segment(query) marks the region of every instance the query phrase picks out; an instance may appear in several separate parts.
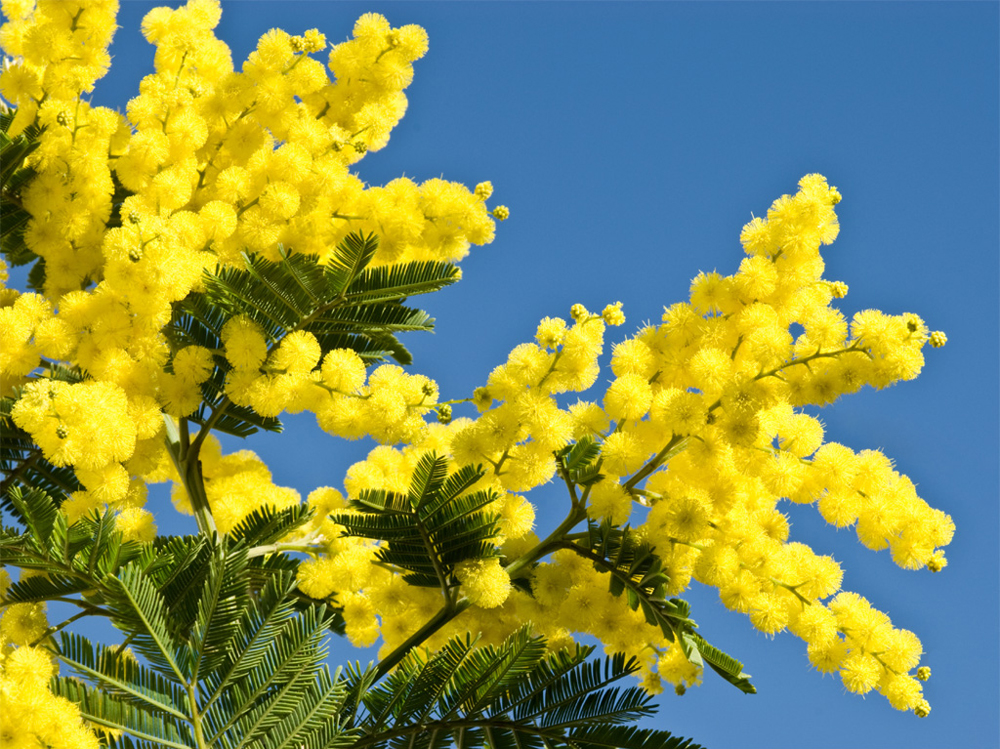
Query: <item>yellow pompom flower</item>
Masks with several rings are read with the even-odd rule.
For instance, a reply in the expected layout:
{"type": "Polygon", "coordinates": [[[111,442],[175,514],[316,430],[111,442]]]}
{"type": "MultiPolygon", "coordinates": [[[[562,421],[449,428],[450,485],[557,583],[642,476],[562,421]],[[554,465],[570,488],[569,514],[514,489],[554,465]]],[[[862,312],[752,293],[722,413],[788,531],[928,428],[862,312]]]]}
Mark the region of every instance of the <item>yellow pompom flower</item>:
{"type": "Polygon", "coordinates": [[[20,603],[7,606],[2,612],[2,618],[0,618],[0,633],[11,642],[17,645],[29,645],[38,640],[44,635],[48,624],[45,613],[45,605],[41,603],[20,603]]]}
{"type": "Polygon", "coordinates": [[[41,648],[24,646],[16,648],[3,662],[3,677],[21,685],[45,688],[54,671],[51,655],[41,648]]]}
{"type": "Polygon", "coordinates": [[[620,377],[625,374],[638,374],[648,380],[656,371],[656,364],[653,353],[647,343],[637,338],[632,338],[613,346],[611,368],[615,375],[620,377]]]}
{"type": "Polygon", "coordinates": [[[563,341],[566,334],[566,322],[560,318],[551,318],[547,317],[542,319],[538,327],[536,335],[536,340],[541,348],[556,349],[563,341]]]}
{"type": "Polygon", "coordinates": [[[576,439],[588,435],[599,435],[606,431],[610,424],[608,416],[598,404],[590,402],[579,401],[568,408],[574,423],[574,435],[576,439]]]}
{"type": "Polygon", "coordinates": [[[201,346],[194,345],[183,348],[174,355],[172,365],[175,376],[186,382],[194,384],[201,384],[210,377],[215,366],[212,352],[201,346]]]}
{"type": "Polygon", "coordinates": [[[368,596],[356,593],[345,593],[338,598],[342,608],[347,636],[351,643],[357,647],[367,647],[373,644],[380,634],[379,624],[373,602],[368,596]]]}
{"type": "Polygon", "coordinates": [[[510,578],[505,570],[501,567],[499,558],[469,560],[459,563],[454,572],[462,584],[462,590],[470,601],[476,606],[483,608],[495,608],[502,605],[507,599],[510,594],[511,588],[510,578]]]}
{"type": "Polygon", "coordinates": [[[243,315],[227,321],[221,332],[221,338],[225,348],[225,356],[230,363],[238,369],[258,369],[267,357],[267,343],[261,330],[253,321],[243,315]]]}
{"type": "Polygon", "coordinates": [[[604,466],[609,473],[618,476],[626,475],[639,468],[647,456],[647,453],[639,442],[632,434],[624,431],[610,434],[603,444],[601,450],[604,461],[604,466]]]}
{"type": "Polygon", "coordinates": [[[316,338],[312,333],[304,331],[294,331],[284,337],[268,363],[269,368],[275,371],[293,374],[305,374],[312,370],[319,362],[322,351],[316,338]]]}
{"type": "Polygon", "coordinates": [[[156,536],[157,528],[152,514],[143,508],[129,507],[120,512],[117,519],[116,527],[122,534],[125,541],[137,541],[147,543],[153,541],[156,536]]]}
{"type": "Polygon", "coordinates": [[[355,351],[348,349],[336,349],[331,351],[324,357],[322,365],[322,375],[324,384],[331,389],[341,393],[353,393],[358,391],[364,384],[366,372],[364,363],[355,351]]]}
{"type": "Polygon", "coordinates": [[[645,377],[640,375],[627,373],[620,376],[609,387],[604,400],[605,409],[609,417],[616,420],[622,419],[628,421],[640,419],[649,411],[653,396],[652,389],[645,377]]]}
{"type": "Polygon", "coordinates": [[[846,643],[837,636],[832,639],[824,642],[813,642],[808,645],[807,654],[810,662],[820,673],[833,673],[840,669],[848,653],[848,648],[846,643]]]}
{"type": "Polygon", "coordinates": [[[618,482],[611,479],[605,479],[593,485],[589,496],[588,515],[596,519],[607,519],[617,525],[621,524],[627,521],[632,510],[632,497],[618,482]]]}
{"type": "Polygon", "coordinates": [[[858,694],[864,694],[875,688],[882,676],[882,668],[875,656],[867,653],[853,652],[843,662],[840,667],[841,678],[848,691],[858,694]]]}
{"type": "Polygon", "coordinates": [[[322,557],[304,562],[299,566],[297,573],[298,587],[305,595],[318,599],[324,599],[333,593],[334,589],[333,579],[334,559],[329,557],[322,557]]]}
{"type": "Polygon", "coordinates": [[[228,238],[236,231],[238,220],[236,212],[232,204],[218,200],[213,200],[203,205],[199,210],[198,214],[207,238],[213,241],[220,241],[228,238]]]}
{"type": "Polygon", "coordinates": [[[534,526],[535,516],[535,507],[519,495],[508,494],[502,501],[502,506],[499,513],[500,530],[503,537],[508,540],[521,538],[528,534],[534,526]]]}

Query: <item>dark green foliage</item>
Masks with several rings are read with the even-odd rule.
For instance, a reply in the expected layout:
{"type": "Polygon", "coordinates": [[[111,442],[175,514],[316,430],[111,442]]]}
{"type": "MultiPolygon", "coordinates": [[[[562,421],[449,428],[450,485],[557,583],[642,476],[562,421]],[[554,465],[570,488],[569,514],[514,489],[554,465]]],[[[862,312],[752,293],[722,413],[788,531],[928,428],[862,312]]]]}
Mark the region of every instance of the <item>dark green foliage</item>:
{"type": "Polygon", "coordinates": [[[620,655],[600,661],[587,661],[592,649],[578,646],[573,650],[547,654],[543,639],[530,636],[527,626],[511,635],[501,646],[476,647],[472,638],[454,638],[432,657],[413,652],[382,683],[362,694],[362,708],[354,724],[360,731],[355,747],[459,747],[463,748],[494,747],[636,747],[640,749],[697,749],[696,745],[662,731],[639,730],[627,725],[654,712],[649,695],[637,687],[619,687],[614,684],[637,670],[637,663],[620,655]]]}
{"type": "MultiPolygon", "coordinates": [[[[99,691],[66,677],[53,682],[54,691],[79,703],[84,717],[102,726],[120,730],[139,742],[147,741],[166,746],[194,746],[199,733],[207,746],[324,747],[346,743],[351,734],[342,730],[340,713],[347,692],[340,678],[331,677],[322,662],[326,654],[325,641],[334,613],[323,605],[308,606],[301,614],[296,610],[294,570],[276,570],[260,590],[252,589],[247,572],[251,562],[244,542],[226,539],[185,543],[176,538],[167,544],[174,564],[149,565],[144,558],[135,559],[107,581],[102,602],[116,626],[130,635],[130,645],[142,659],[143,665],[114,648],[93,645],[79,635],[62,635],[57,654],[64,664],[99,687],[99,691]]],[[[244,530],[268,525],[252,522],[244,530]]]]}
{"type": "Polygon", "coordinates": [[[494,491],[469,491],[485,475],[480,467],[466,466],[447,476],[448,460],[431,453],[423,457],[414,470],[409,492],[405,495],[379,490],[368,490],[352,501],[352,508],[362,510],[360,514],[337,513],[331,516],[335,522],[344,526],[348,534],[389,542],[378,549],[378,560],[411,572],[403,578],[413,585],[450,587],[458,583],[453,577],[455,566],[462,561],[498,556],[494,540],[499,533],[496,515],[483,510],[499,497],[494,491]]]}
{"type": "Polygon", "coordinates": [[[15,520],[26,529],[23,533],[12,528],[5,528],[0,540],[0,563],[45,572],[49,579],[31,578],[15,584],[7,594],[7,600],[24,602],[42,600],[73,592],[90,591],[93,606],[102,602],[100,588],[105,580],[113,577],[120,568],[134,560],[143,559],[145,564],[154,564],[157,559],[151,546],[124,540],[116,530],[113,513],[95,514],[70,526],[64,513],[60,512],[52,497],[40,490],[23,491],[17,486],[8,492],[10,508],[15,520]]]}

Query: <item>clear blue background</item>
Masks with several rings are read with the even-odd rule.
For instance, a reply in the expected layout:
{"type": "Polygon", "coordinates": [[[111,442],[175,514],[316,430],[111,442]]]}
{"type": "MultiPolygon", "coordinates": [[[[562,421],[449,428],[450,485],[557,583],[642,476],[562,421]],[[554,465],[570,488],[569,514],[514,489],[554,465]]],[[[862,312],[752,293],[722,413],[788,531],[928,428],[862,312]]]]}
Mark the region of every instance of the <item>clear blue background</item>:
{"type": "MultiPolygon", "coordinates": [[[[418,370],[437,379],[445,397],[467,397],[516,344],[530,339],[541,316],[565,316],[575,301],[595,310],[620,299],[630,320],[609,339],[659,319],[664,306],[686,298],[690,280],[700,269],[734,273],[742,256],[739,229],[807,173],[820,172],[842,191],[840,238],[826,250],[827,278],[849,283],[845,314],[874,306],[890,313],[916,312],[950,337],[945,349],[927,351],[928,364],[918,380],[878,392],[866,390],[820,411],[829,440],[886,451],[932,505],[951,513],[958,527],[946,570],[937,575],[899,570],[887,555],[862,548],[851,531],[835,532],[809,507],[786,506],[793,536],[844,563],[846,589],[857,591],[921,637],[933,675],[925,690],[934,710],[924,721],[892,709],[883,697],[848,695],[839,679],[812,671],[802,642],[787,633],[771,639],[753,630],[746,617],[724,610],[712,591],[695,584],[687,595],[705,636],[744,661],[760,693],[746,697],[712,675],[682,698],[666,693],[653,724],[714,748],[903,749],[998,747],[998,691],[998,5],[994,3],[568,3],[365,2],[226,2],[218,35],[232,47],[237,66],[272,26],[295,34],[316,26],[333,42],[345,39],[361,12],[380,11],[395,25],[418,22],[430,33],[430,53],[417,63],[409,110],[387,147],[356,165],[362,180],[379,185],[403,174],[419,180],[440,176],[469,184],[489,179],[512,214],[491,246],[472,250],[459,285],[421,301],[438,319],[437,334],[408,337],[418,370]]],[[[345,467],[364,456],[370,444],[339,442],[319,432],[309,416],[288,419],[284,436],[260,435],[225,448],[250,447],[270,463],[277,483],[307,492],[318,485],[340,485],[345,467]]],[[[122,109],[152,65],[153,50],[137,32],[141,18],[154,3],[124,2],[111,73],[99,83],[94,102],[122,109]]],[[[553,484],[532,493],[543,531],[563,511],[565,496],[553,484]]],[[[162,532],[186,528],[158,492],[162,532]]],[[[370,657],[338,644],[333,659],[370,657]]]]}

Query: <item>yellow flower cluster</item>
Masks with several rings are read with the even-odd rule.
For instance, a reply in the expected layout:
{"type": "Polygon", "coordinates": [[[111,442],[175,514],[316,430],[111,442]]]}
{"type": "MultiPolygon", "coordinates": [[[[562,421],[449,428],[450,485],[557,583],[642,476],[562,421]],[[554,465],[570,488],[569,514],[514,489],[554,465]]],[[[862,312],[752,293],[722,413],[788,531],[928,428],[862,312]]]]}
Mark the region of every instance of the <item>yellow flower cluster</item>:
{"type": "MultiPolygon", "coordinates": [[[[103,503],[123,502],[133,480],[162,480],[170,471],[163,436],[163,413],[180,420],[197,409],[219,353],[195,346],[173,351],[161,331],[170,319],[172,304],[199,289],[203,270],[240,263],[244,250],[276,258],[277,246],[325,259],[351,230],[377,234],[381,241],[373,265],[418,260],[460,260],[472,244],[487,244],[494,237],[494,220],[485,206],[493,187],[484,181],[474,190],[436,178],[419,185],[406,178],[369,188],[349,170],[365,153],[383,148],[405,109],[413,62],[427,51],[427,34],[418,26],[391,27],[383,16],[367,13],[355,23],[354,38],[331,48],[327,66],[310,56],[326,48],[325,37],[315,28],[295,37],[277,29],[266,33],[239,72],[234,70],[229,48],[213,34],[222,14],[218,0],[192,0],[178,9],[156,8],[145,17],[141,31],[156,48],[155,72],[145,77],[125,116],[81,99],[107,70],[118,2],[108,0],[4,1],[0,42],[8,59],[0,76],[0,94],[19,108],[12,135],[36,119],[45,129],[29,163],[38,174],[21,196],[29,218],[25,244],[45,262],[44,296],[4,289],[0,301],[0,394],[14,396],[25,387],[14,417],[55,464],[74,467],[87,490],[74,499],[76,518],[103,503]],[[83,383],[68,385],[32,378],[48,361],[73,361],[84,371],[83,383]],[[113,206],[116,179],[131,195],[113,206]]],[[[331,351],[320,364],[318,344],[309,333],[293,333],[270,349],[252,323],[236,319],[224,333],[225,354],[234,367],[227,384],[229,398],[266,416],[309,408],[327,431],[354,439],[368,433],[390,443],[411,438],[436,400],[436,386],[431,381],[382,366],[365,381],[365,367],[352,351],[331,351]]],[[[132,532],[148,536],[149,523],[141,522],[132,532]]]]}
{"type": "MultiPolygon", "coordinates": [[[[200,455],[206,495],[219,532],[227,533],[253,511],[266,506],[274,510],[281,510],[301,503],[301,495],[293,489],[274,485],[270,470],[253,451],[241,450],[229,455],[222,455],[220,442],[212,435],[208,435],[200,455]]],[[[170,478],[174,480],[171,498],[176,508],[182,512],[190,514],[192,510],[190,499],[176,471],[168,469],[170,478]]]]}
{"type": "MultiPolygon", "coordinates": [[[[453,467],[481,463],[491,469],[480,485],[500,491],[501,551],[508,564],[540,543],[531,531],[530,505],[517,495],[547,482],[556,472],[553,451],[584,435],[602,437],[601,480],[583,491],[590,517],[625,523],[636,502],[650,508],[637,532],[655,547],[670,578],[669,595],[680,594],[694,579],[717,588],[726,607],[748,614],[755,628],[772,635],[787,629],[807,642],[810,661],[821,671],[839,673],[850,692],[880,691],[897,708],[927,714],[919,679],[911,674],[922,654],[920,641],[856,594],[840,591],[842,571],[834,560],[789,539],[789,523],[777,507],[780,500],[816,504],[823,517],[840,528],[855,524],[859,539],[871,549],[890,548],[895,562],[903,568],[940,570],[946,563],[940,548],[950,542],[955,527],[949,516],[930,507],[882,453],[824,442],[823,425],[802,406],[822,406],[867,384],[879,387],[916,376],[922,364],[921,348],[933,338],[916,315],[889,316],[872,310],[859,313],[850,323],[830,303],[846,294],[846,284],[824,280],[820,246],[836,237],[838,192],[817,174],[802,179],[798,194],[777,200],[765,219],[753,219],[741,236],[748,256],[735,275],[701,274],[692,283],[691,302],[667,308],[661,325],[647,327],[614,348],[610,366],[614,375],[601,404],[580,401],[564,410],[553,395],[588,388],[596,381],[605,325],[624,322],[619,303],[594,316],[579,304],[572,309],[574,324],[546,317],[538,327],[536,342],[517,346],[472,398],[481,415],[426,429],[401,451],[382,447],[349,470],[346,485],[350,497],[366,489],[405,491],[414,465],[426,449],[449,455],[453,467]],[[795,323],[804,331],[795,340],[788,329],[795,323]]],[[[607,591],[608,581],[589,561],[564,548],[533,570],[530,595],[514,589],[497,560],[471,562],[458,571],[463,593],[474,606],[431,639],[432,646],[465,629],[480,630],[487,641],[498,641],[527,619],[558,648],[573,631],[595,635],[612,651],[625,651],[642,659],[645,688],[657,692],[665,680],[682,690],[702,677],[678,647],[607,591]]],[[[396,646],[436,609],[433,592],[404,586],[380,569],[366,584],[355,574],[346,590],[328,576],[324,594],[348,593],[369,600],[368,637],[374,640],[373,618],[378,615],[385,649],[396,646]]],[[[311,575],[346,552],[329,549],[330,555],[306,566],[311,575]]],[[[371,559],[375,549],[350,546],[350,560],[371,559]]]]}
{"type": "MultiPolygon", "coordinates": [[[[277,260],[278,246],[329,261],[332,248],[352,230],[380,236],[374,266],[414,260],[460,260],[472,244],[488,244],[508,208],[486,206],[494,187],[402,179],[369,188],[349,169],[369,152],[383,148],[406,109],[412,66],[427,50],[426,33],[415,25],[395,29],[377,13],[360,17],[351,40],[331,47],[326,66],[311,56],[326,48],[326,38],[315,28],[297,36],[272,29],[237,73],[227,46],[213,35],[222,13],[217,0],[191,0],[180,9],[156,8],[143,21],[143,34],[156,48],[155,67],[123,115],[82,101],[107,68],[118,3],[109,0],[3,0],[1,94],[19,108],[12,135],[36,120],[45,130],[28,163],[38,174],[20,197],[29,216],[24,242],[45,264],[44,296],[4,289],[0,297],[0,395],[16,398],[11,417],[54,465],[72,467],[83,487],[61,506],[72,522],[105,505],[116,509],[125,538],[150,541],[156,529],[144,505],[147,482],[175,480],[174,501],[182,511],[193,507],[164,443],[165,429],[195,412],[220,355],[231,365],[224,388],[229,401],[267,417],[310,410],[326,432],[351,439],[369,435],[384,444],[347,472],[347,495],[375,488],[405,493],[416,464],[431,451],[448,457],[451,469],[484,464],[488,471],[476,487],[496,493],[499,557],[462,562],[454,572],[468,610],[426,641],[433,647],[469,629],[496,643],[528,620],[557,649],[582,631],[641,659],[643,684],[654,692],[667,680],[682,690],[702,678],[680,649],[608,591],[607,579],[588,560],[563,547],[533,568],[529,593],[513,586],[507,567],[539,558],[533,506],[521,495],[553,479],[556,451],[586,436],[601,441],[600,478],[572,498],[594,519],[625,523],[637,503],[649,509],[637,531],[660,555],[674,595],[696,580],[718,589],[722,602],[770,636],[787,629],[807,642],[809,660],[821,672],[837,672],[852,693],[881,692],[895,708],[927,715],[920,641],[854,593],[841,591],[840,565],[790,538],[779,502],[814,503],[826,521],[855,531],[872,550],[888,548],[901,568],[940,570],[955,527],[947,515],[930,507],[884,454],[825,442],[822,424],[802,408],[825,405],[868,384],[878,389],[919,374],[925,344],[942,347],[948,339],[914,315],[864,310],[849,320],[831,303],[846,296],[847,284],[825,280],[820,247],[836,238],[838,191],[811,174],[740,234],[746,256],[735,274],[703,273],[692,281],[690,300],[666,309],[661,321],[613,347],[611,380],[600,402],[559,403],[558,394],[588,390],[597,380],[606,327],[625,323],[621,302],[594,314],[574,304],[570,321],[547,317],[471,397],[479,415],[453,420],[433,381],[387,364],[369,372],[351,350],[323,351],[314,335],[298,330],[273,343],[250,318],[232,318],[221,332],[222,349],[173,348],[162,332],[175,303],[201,288],[203,270],[240,264],[244,250],[277,260]],[[78,364],[83,381],[67,382],[36,374],[39,367],[59,360],[78,364]],[[448,423],[426,424],[431,410],[448,423]],[[130,195],[115,200],[116,182],[130,195]]],[[[322,487],[308,496],[316,515],[295,540],[322,550],[298,572],[302,592],[319,599],[336,597],[352,643],[396,648],[442,608],[442,591],[412,586],[376,559],[377,544],[344,536],[328,515],[347,506],[339,491],[322,487]]],[[[96,746],[73,707],[53,698],[45,686],[52,664],[34,645],[47,627],[40,606],[7,606],[0,621],[0,686],[6,719],[2,736],[69,746],[96,746]]],[[[228,532],[256,508],[297,506],[299,493],[274,484],[266,465],[248,450],[224,456],[213,436],[197,435],[205,496],[219,531],[228,532]]]]}
{"type": "MultiPolygon", "coordinates": [[[[285,411],[296,413],[307,411],[315,413],[320,427],[331,434],[349,439],[372,436],[381,442],[392,443],[408,441],[425,426],[424,416],[437,402],[437,385],[423,375],[409,375],[396,365],[383,365],[373,370],[366,380],[366,367],[357,353],[348,349],[335,349],[323,356],[318,342],[312,333],[299,331],[288,334],[269,354],[264,334],[254,322],[242,316],[229,321],[222,331],[226,359],[234,366],[227,378],[226,393],[235,404],[251,407],[262,416],[276,416],[285,411]]],[[[191,385],[190,411],[198,406],[198,389],[191,385]]]]}
{"type": "MultiPolygon", "coordinates": [[[[97,749],[100,745],[99,738],[84,724],[78,707],[65,698],[55,696],[49,689],[49,683],[56,670],[56,664],[50,653],[36,643],[46,635],[47,621],[42,604],[13,604],[0,608],[0,716],[0,746],[21,748],[44,746],[53,749],[97,749]]],[[[5,570],[0,570],[0,600],[4,595],[10,581],[5,570]]]]}

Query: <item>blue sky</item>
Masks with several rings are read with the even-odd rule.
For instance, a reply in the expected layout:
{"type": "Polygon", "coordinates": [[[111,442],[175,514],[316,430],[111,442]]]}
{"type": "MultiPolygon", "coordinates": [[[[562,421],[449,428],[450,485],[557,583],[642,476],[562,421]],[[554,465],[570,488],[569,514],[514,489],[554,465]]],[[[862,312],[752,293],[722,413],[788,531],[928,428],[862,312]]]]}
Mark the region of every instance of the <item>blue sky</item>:
{"type": "MultiPolygon", "coordinates": [[[[711,675],[683,697],[664,694],[655,724],[714,748],[915,749],[998,746],[998,338],[998,7],[988,2],[851,3],[227,2],[217,34],[229,44],[239,65],[266,30],[277,26],[295,34],[316,26],[334,43],[345,38],[361,12],[380,11],[395,25],[418,22],[430,33],[430,53],[417,63],[408,112],[386,148],[356,165],[359,176],[374,185],[405,174],[419,181],[440,176],[472,185],[488,178],[511,213],[492,245],[472,250],[460,284],[421,301],[438,320],[436,334],[408,337],[417,370],[437,379],[445,397],[467,397],[516,344],[530,339],[541,316],[566,316],[575,301],[595,310],[620,299],[629,319],[619,338],[660,317],[664,306],[686,299],[690,280],[700,270],[734,273],[740,261],[739,229],[807,173],[820,172],[842,191],[840,238],[825,251],[828,278],[849,283],[845,314],[874,306],[890,313],[915,312],[950,337],[945,349],[929,351],[921,378],[880,392],[866,390],[819,411],[829,438],[857,449],[883,448],[932,505],[951,513],[958,527],[946,570],[936,575],[899,570],[887,555],[862,548],[851,531],[836,532],[810,507],[787,506],[793,537],[844,563],[846,588],[860,593],[921,637],[933,675],[925,690],[934,710],[927,720],[894,711],[881,696],[849,696],[838,679],[811,671],[802,641],[787,634],[770,639],[752,629],[746,617],[724,610],[711,590],[695,585],[686,595],[706,637],[745,662],[760,693],[746,697],[711,675]]],[[[311,417],[287,419],[285,435],[254,436],[247,445],[271,463],[276,482],[307,492],[319,485],[340,485],[345,467],[363,456],[370,444],[338,442],[318,431],[311,417]]],[[[110,75],[99,83],[94,102],[122,109],[152,65],[153,50],[137,31],[150,2],[123,2],[110,75]]],[[[565,499],[554,485],[533,492],[543,531],[565,499]]],[[[160,530],[183,527],[164,506],[160,530]]],[[[336,645],[339,658],[361,657],[336,645]]]]}

